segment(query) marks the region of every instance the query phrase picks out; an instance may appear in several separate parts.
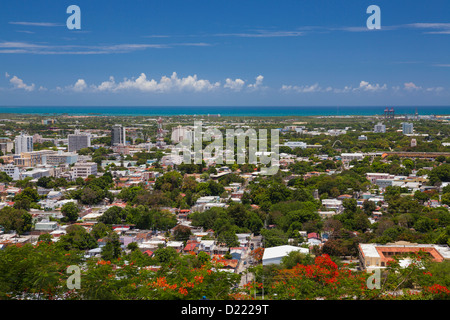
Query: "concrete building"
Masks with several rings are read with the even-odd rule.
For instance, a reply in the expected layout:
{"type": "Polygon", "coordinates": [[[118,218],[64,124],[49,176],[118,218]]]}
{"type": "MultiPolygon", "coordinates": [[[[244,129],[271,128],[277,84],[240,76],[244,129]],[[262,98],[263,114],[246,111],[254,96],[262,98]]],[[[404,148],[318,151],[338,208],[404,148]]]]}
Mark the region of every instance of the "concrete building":
{"type": "Polygon", "coordinates": [[[191,129],[186,127],[178,126],[172,129],[171,139],[173,143],[179,143],[183,141],[189,141],[189,143],[193,143],[194,141],[194,131],[191,129]]]}
{"type": "Polygon", "coordinates": [[[58,227],[58,223],[54,221],[40,221],[42,222],[37,222],[35,225],[35,229],[36,231],[49,232],[56,230],[58,227]]]}
{"type": "Polygon", "coordinates": [[[126,143],[126,128],[119,124],[117,124],[113,126],[111,130],[111,144],[112,146],[121,145],[125,145],[126,143]]]}
{"type": "Polygon", "coordinates": [[[374,133],[385,133],[386,131],[386,126],[382,123],[381,122],[379,123],[374,126],[374,133]]]}
{"type": "Polygon", "coordinates": [[[366,178],[372,183],[370,184],[375,184],[377,180],[382,179],[394,179],[395,176],[388,173],[366,173],[366,178]]]}
{"type": "Polygon", "coordinates": [[[338,212],[342,210],[343,206],[343,202],[342,200],[334,199],[322,199],[322,206],[323,206],[327,209],[334,210],[338,212]]]}
{"type": "Polygon", "coordinates": [[[90,175],[97,175],[97,163],[93,162],[86,162],[84,163],[76,162],[72,168],[72,175],[73,179],[79,178],[79,177],[83,178],[87,178],[90,175]]]}
{"type": "Polygon", "coordinates": [[[290,147],[292,149],[299,148],[303,149],[307,148],[307,144],[305,142],[297,141],[287,141],[289,142],[285,142],[284,146],[290,147]]]}
{"type": "Polygon", "coordinates": [[[409,123],[405,122],[403,123],[402,124],[402,133],[405,134],[413,134],[413,123],[409,123]]]}
{"type": "Polygon", "coordinates": [[[33,179],[38,179],[42,177],[46,177],[51,176],[51,169],[37,168],[36,168],[29,171],[25,171],[20,174],[22,180],[23,179],[29,177],[33,179]]]}
{"type": "Polygon", "coordinates": [[[75,152],[83,148],[86,148],[91,146],[91,135],[87,133],[80,133],[80,131],[79,130],[75,130],[74,134],[69,134],[68,137],[68,151],[71,152],[75,152]]]}
{"type": "Polygon", "coordinates": [[[21,167],[36,167],[34,166],[45,164],[45,160],[47,155],[51,155],[56,153],[55,151],[51,150],[39,150],[41,151],[22,152],[21,151],[20,156],[15,156],[14,160],[14,164],[21,167]]]}
{"type": "Polygon", "coordinates": [[[25,152],[32,152],[33,150],[33,137],[28,135],[23,134],[22,132],[20,135],[15,138],[15,154],[18,155],[25,152]]]}
{"type": "Polygon", "coordinates": [[[342,152],[341,157],[342,162],[349,162],[353,160],[362,160],[364,158],[364,154],[362,153],[343,153],[342,152]]]}
{"type": "Polygon", "coordinates": [[[0,171],[2,171],[4,172],[10,177],[14,180],[20,180],[20,171],[18,167],[14,165],[10,164],[5,165],[1,166],[0,167],[0,171]]]}
{"type": "Polygon", "coordinates": [[[5,156],[8,152],[9,154],[14,148],[14,142],[9,139],[10,138],[4,137],[0,137],[0,150],[5,156]]]}
{"type": "Polygon", "coordinates": [[[64,152],[60,151],[59,152],[52,154],[45,155],[43,160],[43,164],[52,165],[57,166],[55,165],[66,164],[72,164],[76,163],[78,159],[78,155],[76,153],[72,152],[62,153],[64,152]]]}
{"type": "Polygon", "coordinates": [[[403,241],[399,241],[394,243],[388,243],[384,245],[372,243],[366,244],[361,243],[358,247],[359,253],[359,260],[361,269],[370,272],[375,269],[386,268],[386,263],[391,260],[395,256],[399,258],[405,258],[400,263],[407,263],[408,254],[409,255],[422,251],[427,253],[433,261],[440,262],[446,260],[450,260],[450,249],[448,245],[424,244],[420,244],[403,241]]]}

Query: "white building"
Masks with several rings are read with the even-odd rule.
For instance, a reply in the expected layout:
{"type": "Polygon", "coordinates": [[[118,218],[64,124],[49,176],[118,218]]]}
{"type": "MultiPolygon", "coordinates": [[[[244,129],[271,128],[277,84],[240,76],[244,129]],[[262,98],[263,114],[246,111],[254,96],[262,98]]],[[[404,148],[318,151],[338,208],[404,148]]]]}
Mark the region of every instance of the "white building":
{"type": "Polygon", "coordinates": [[[403,124],[402,122],[402,133],[405,134],[413,134],[413,123],[408,123],[404,122],[403,124]]]}
{"type": "Polygon", "coordinates": [[[30,177],[33,179],[38,179],[42,177],[47,177],[51,175],[51,169],[37,168],[34,169],[29,171],[25,171],[20,174],[22,180],[23,179],[29,177],[30,177]]]}
{"type": "Polygon", "coordinates": [[[172,132],[171,137],[173,143],[179,143],[186,140],[193,144],[194,140],[194,131],[189,128],[180,126],[176,126],[178,127],[173,128],[172,132]]]}
{"type": "Polygon", "coordinates": [[[376,124],[374,127],[374,133],[385,133],[386,131],[386,126],[380,122],[381,123],[376,124]]]}
{"type": "Polygon", "coordinates": [[[322,204],[325,208],[338,211],[342,209],[342,204],[343,204],[342,200],[334,199],[322,199],[322,204]]]}
{"type": "Polygon", "coordinates": [[[290,252],[295,251],[299,251],[300,253],[309,254],[309,249],[305,248],[287,245],[282,245],[284,246],[279,246],[275,247],[265,248],[262,260],[263,267],[264,265],[275,264],[280,264],[283,257],[287,256],[290,252]]]}
{"type": "Polygon", "coordinates": [[[10,177],[14,180],[20,180],[20,173],[19,168],[14,165],[10,164],[2,166],[0,166],[0,171],[2,171],[4,172],[10,177]]]}
{"type": "Polygon", "coordinates": [[[344,162],[349,162],[353,160],[363,160],[364,156],[364,154],[362,153],[342,153],[341,156],[341,160],[344,162]]]}
{"type": "Polygon", "coordinates": [[[40,221],[42,222],[37,222],[35,225],[35,230],[38,231],[53,231],[57,229],[58,227],[58,223],[54,221],[40,221]]]}
{"type": "Polygon", "coordinates": [[[22,133],[20,135],[15,138],[15,154],[18,155],[25,152],[32,152],[33,150],[33,137],[22,133]]]}
{"type": "Polygon", "coordinates": [[[97,175],[97,163],[93,162],[88,162],[84,163],[76,162],[72,168],[72,175],[73,179],[75,179],[79,177],[83,178],[87,178],[90,175],[97,175]]]}
{"type": "Polygon", "coordinates": [[[308,146],[307,145],[305,142],[297,141],[287,141],[289,142],[285,142],[284,146],[290,147],[291,149],[298,148],[304,149],[308,146]]]}

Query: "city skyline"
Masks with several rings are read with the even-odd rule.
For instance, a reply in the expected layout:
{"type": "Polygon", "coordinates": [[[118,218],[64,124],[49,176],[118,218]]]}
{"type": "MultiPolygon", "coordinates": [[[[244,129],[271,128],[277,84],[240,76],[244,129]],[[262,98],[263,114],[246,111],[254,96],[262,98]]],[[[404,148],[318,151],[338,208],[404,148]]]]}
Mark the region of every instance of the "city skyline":
{"type": "Polygon", "coordinates": [[[351,1],[339,2],[322,0],[314,2],[284,1],[201,1],[143,2],[95,1],[60,2],[40,1],[31,3],[22,1],[0,3],[0,22],[3,33],[0,39],[0,105],[106,105],[151,106],[222,105],[239,106],[274,105],[297,106],[330,105],[447,105],[450,97],[450,69],[449,50],[450,24],[447,14],[450,8],[448,1],[436,0],[426,4],[419,1],[351,1]],[[66,25],[68,6],[73,4],[81,7],[81,30],[69,30],[66,25]],[[369,30],[365,24],[370,15],[365,11],[373,3],[381,8],[381,30],[369,30]]]}

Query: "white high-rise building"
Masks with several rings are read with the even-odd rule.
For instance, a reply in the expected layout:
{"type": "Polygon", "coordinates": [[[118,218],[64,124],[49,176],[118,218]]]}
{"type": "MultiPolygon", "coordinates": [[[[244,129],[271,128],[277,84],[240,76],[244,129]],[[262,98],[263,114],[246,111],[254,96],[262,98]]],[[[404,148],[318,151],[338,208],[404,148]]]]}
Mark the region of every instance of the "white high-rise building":
{"type": "Polygon", "coordinates": [[[403,124],[402,122],[402,130],[403,134],[413,134],[413,123],[408,123],[404,122],[403,124]]]}
{"type": "Polygon", "coordinates": [[[22,132],[20,135],[15,138],[15,154],[19,155],[24,152],[32,152],[33,150],[33,138],[32,136],[26,135],[22,132]]]}

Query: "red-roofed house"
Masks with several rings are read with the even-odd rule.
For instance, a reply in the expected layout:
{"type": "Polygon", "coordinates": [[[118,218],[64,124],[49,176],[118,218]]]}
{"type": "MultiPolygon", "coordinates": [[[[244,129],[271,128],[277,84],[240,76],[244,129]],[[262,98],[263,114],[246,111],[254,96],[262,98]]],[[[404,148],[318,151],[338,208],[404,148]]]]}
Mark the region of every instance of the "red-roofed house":
{"type": "Polygon", "coordinates": [[[153,252],[149,250],[147,250],[142,253],[149,255],[147,256],[151,257],[153,256],[153,252]]]}

